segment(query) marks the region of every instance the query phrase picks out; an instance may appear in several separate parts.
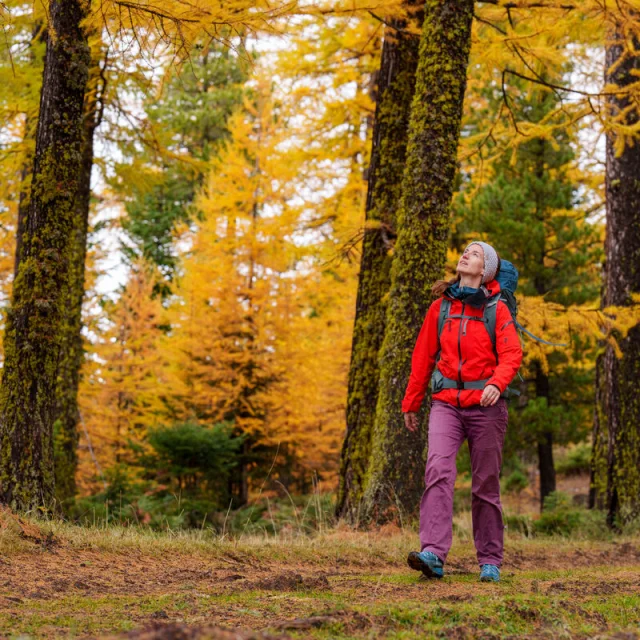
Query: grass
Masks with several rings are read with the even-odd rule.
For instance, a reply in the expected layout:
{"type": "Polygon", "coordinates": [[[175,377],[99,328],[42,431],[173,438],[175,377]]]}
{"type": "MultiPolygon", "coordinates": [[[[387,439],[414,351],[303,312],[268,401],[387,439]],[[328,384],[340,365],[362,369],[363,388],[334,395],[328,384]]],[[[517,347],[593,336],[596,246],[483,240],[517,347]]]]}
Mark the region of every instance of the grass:
{"type": "Polygon", "coordinates": [[[150,625],[171,623],[201,628],[211,624],[226,628],[259,630],[295,638],[392,638],[613,637],[617,633],[637,634],[640,618],[640,536],[593,540],[558,536],[532,539],[508,533],[501,583],[479,584],[468,515],[460,514],[445,579],[428,582],[405,566],[406,553],[417,545],[416,532],[391,528],[375,533],[325,527],[323,532],[310,535],[293,530],[274,536],[247,535],[221,536],[210,530],[160,533],[134,527],[81,527],[62,522],[36,523],[42,537],[28,537],[5,515],[0,527],[0,637],[32,638],[99,636],[143,629],[150,625]]]}

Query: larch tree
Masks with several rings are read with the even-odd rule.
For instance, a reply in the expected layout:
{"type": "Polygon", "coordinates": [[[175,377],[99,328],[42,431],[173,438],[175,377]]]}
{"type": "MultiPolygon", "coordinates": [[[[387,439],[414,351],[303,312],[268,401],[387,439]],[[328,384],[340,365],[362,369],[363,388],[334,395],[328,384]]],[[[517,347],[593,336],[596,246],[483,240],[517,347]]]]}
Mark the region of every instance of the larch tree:
{"type": "Polygon", "coordinates": [[[75,216],[83,134],[83,109],[90,59],[87,35],[82,23],[89,9],[89,3],[81,0],[52,1],[49,8],[50,25],[45,62],[29,206],[20,252],[20,263],[14,288],[4,341],[5,360],[0,397],[0,501],[18,510],[51,508],[54,497],[53,437],[52,429],[55,409],[55,394],[62,337],[61,324],[64,315],[72,248],[72,233],[75,216]]]}
{"type": "Polygon", "coordinates": [[[377,402],[379,382],[378,354],[384,337],[386,320],[386,305],[396,231],[396,213],[400,203],[402,178],[405,162],[409,117],[414,92],[419,43],[419,29],[411,28],[422,23],[421,1],[407,4],[408,17],[393,19],[386,28],[376,88],[376,109],[373,129],[371,157],[368,172],[368,190],[355,315],[351,351],[346,416],[347,428],[341,456],[340,482],[337,496],[336,515],[356,522],[366,474],[370,461],[371,439],[377,402]]]}
{"type": "MultiPolygon", "coordinates": [[[[156,275],[153,265],[140,261],[132,265],[127,282],[116,301],[106,301],[101,326],[93,327],[95,335],[87,349],[88,353],[80,383],[79,407],[99,465],[104,468],[123,463],[132,463],[132,447],[142,446],[149,429],[164,424],[166,417],[165,407],[160,391],[164,385],[161,377],[164,360],[161,349],[165,312],[159,299],[152,296],[156,275]]],[[[89,486],[96,480],[94,462],[83,454],[78,478],[80,485],[89,486]]]]}
{"type": "MultiPolygon", "coordinates": [[[[471,41],[474,1],[428,0],[425,5],[425,19],[421,37],[415,90],[411,112],[401,206],[397,218],[397,236],[391,279],[385,336],[380,355],[380,386],[372,442],[371,462],[366,477],[362,513],[365,518],[380,521],[395,517],[399,508],[402,513],[415,512],[422,492],[426,442],[426,429],[411,433],[404,426],[401,404],[409,374],[412,351],[431,299],[430,284],[443,275],[446,256],[450,207],[457,164],[457,152],[471,41]]],[[[420,418],[423,423],[427,413],[422,409],[420,418]]]]}
{"type": "Polygon", "coordinates": [[[64,320],[62,326],[63,334],[56,392],[56,404],[54,428],[54,451],[56,498],[59,505],[64,509],[76,495],[76,481],[79,413],[78,404],[78,394],[81,370],[84,357],[84,342],[82,334],[82,315],[85,290],[85,268],[91,204],[91,181],[94,162],[94,137],[104,114],[108,56],[100,38],[93,37],[91,43],[91,59],[83,119],[83,134],[81,150],[81,164],[78,176],[78,188],[75,206],[71,255],[64,320]]]}
{"type": "MultiPolygon", "coordinates": [[[[292,36],[292,46],[279,54],[276,69],[280,83],[280,94],[291,115],[289,128],[291,140],[299,148],[303,163],[298,174],[298,198],[304,198],[306,210],[301,220],[303,235],[318,238],[309,256],[308,277],[299,274],[293,282],[291,296],[307,312],[291,314],[292,331],[283,345],[286,355],[286,373],[275,388],[287,398],[276,413],[276,420],[288,422],[281,446],[291,463],[279,472],[289,476],[288,484],[303,490],[311,489],[311,472],[316,471],[320,482],[334,483],[337,476],[335,453],[344,440],[344,406],[347,396],[341,397],[348,373],[355,298],[354,280],[357,276],[358,252],[366,225],[364,218],[370,145],[374,119],[383,25],[379,18],[363,13],[356,15],[314,19],[301,23],[292,36]],[[325,197],[318,197],[317,185],[324,185],[325,197]]],[[[349,465],[350,452],[344,452],[343,463],[349,465]]],[[[403,12],[390,11],[391,19],[403,12]]],[[[394,187],[399,190],[400,174],[394,187]]]]}
{"type": "Polygon", "coordinates": [[[268,419],[271,406],[270,388],[277,378],[275,364],[280,308],[277,300],[279,275],[294,265],[295,249],[288,239],[295,230],[300,209],[288,205],[294,193],[295,163],[277,151],[277,145],[282,142],[278,110],[262,81],[242,110],[232,117],[229,126],[232,139],[218,159],[214,157],[206,183],[195,205],[202,212],[201,219],[180,230],[180,243],[189,247],[183,258],[168,316],[171,330],[167,345],[169,380],[167,401],[178,421],[192,420],[208,424],[223,421],[233,422],[235,432],[245,438],[238,466],[232,474],[230,492],[237,506],[247,502],[250,479],[249,468],[274,446],[275,437],[268,419]]]}
{"type": "MultiPolygon", "coordinates": [[[[0,405],[0,499],[19,510],[51,503],[54,489],[52,424],[55,417],[55,395],[66,302],[70,299],[69,278],[73,258],[73,231],[75,207],[83,198],[79,184],[82,165],[83,107],[90,62],[87,32],[105,28],[113,35],[134,37],[141,53],[147,48],[156,51],[159,42],[178,55],[184,55],[202,33],[231,45],[230,39],[221,31],[227,27],[233,34],[270,29],[269,20],[285,15],[294,7],[289,3],[260,7],[244,0],[236,0],[221,7],[211,7],[209,3],[191,3],[187,10],[181,2],[165,1],[162,7],[105,0],[98,1],[99,9],[90,13],[90,0],[51,1],[46,8],[48,20],[48,44],[45,62],[31,183],[24,225],[19,224],[16,283],[4,342],[5,358],[0,405]]],[[[7,5],[1,4],[0,19],[3,23],[12,16],[7,5]]],[[[62,378],[69,380],[78,375],[63,373],[62,378]]],[[[67,323],[69,327],[78,325],[74,317],[67,323]]],[[[83,275],[83,266],[76,273],[83,275]]],[[[81,258],[82,250],[74,256],[81,258]]]]}
{"type": "MultiPolygon", "coordinates": [[[[603,306],[630,306],[637,302],[640,291],[640,146],[636,139],[640,116],[637,105],[637,78],[640,67],[639,13],[626,6],[626,12],[613,19],[607,36],[605,66],[605,87],[610,125],[607,131],[606,152],[606,209],[605,274],[603,306]]],[[[607,522],[612,527],[619,527],[640,513],[640,398],[637,388],[640,371],[640,325],[636,324],[625,336],[620,336],[617,345],[607,344],[599,362],[596,381],[596,409],[593,441],[594,449],[594,479],[593,504],[597,493],[607,512],[607,522]]]]}

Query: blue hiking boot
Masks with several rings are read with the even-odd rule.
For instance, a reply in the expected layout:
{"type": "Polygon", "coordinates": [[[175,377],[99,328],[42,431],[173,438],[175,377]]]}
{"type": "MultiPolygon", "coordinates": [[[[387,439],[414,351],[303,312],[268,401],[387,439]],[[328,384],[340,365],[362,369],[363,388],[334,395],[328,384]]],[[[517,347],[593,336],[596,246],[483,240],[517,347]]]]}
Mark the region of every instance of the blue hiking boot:
{"type": "Polygon", "coordinates": [[[415,570],[420,571],[428,578],[443,578],[443,562],[434,553],[427,551],[423,551],[421,552],[410,552],[407,560],[409,567],[415,570]]]}
{"type": "Polygon", "coordinates": [[[491,564],[485,564],[481,566],[480,581],[487,582],[499,582],[500,578],[500,572],[499,568],[495,565],[491,564]]]}

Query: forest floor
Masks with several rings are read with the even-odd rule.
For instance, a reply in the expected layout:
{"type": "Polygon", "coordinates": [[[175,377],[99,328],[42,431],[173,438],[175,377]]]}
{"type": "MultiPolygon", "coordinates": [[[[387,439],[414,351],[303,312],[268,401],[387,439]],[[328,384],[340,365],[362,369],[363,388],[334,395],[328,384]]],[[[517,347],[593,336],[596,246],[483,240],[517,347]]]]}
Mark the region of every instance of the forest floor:
{"type": "Polygon", "coordinates": [[[478,583],[478,571],[469,532],[459,528],[443,581],[428,581],[406,566],[406,554],[416,546],[416,534],[389,525],[374,534],[334,528],[311,536],[283,532],[277,537],[219,538],[205,531],[188,534],[155,533],[134,528],[85,528],[59,523],[40,525],[0,513],[0,638],[98,637],[235,639],[270,638],[640,638],[640,536],[593,541],[556,538],[527,539],[509,533],[500,584],[478,583]]]}

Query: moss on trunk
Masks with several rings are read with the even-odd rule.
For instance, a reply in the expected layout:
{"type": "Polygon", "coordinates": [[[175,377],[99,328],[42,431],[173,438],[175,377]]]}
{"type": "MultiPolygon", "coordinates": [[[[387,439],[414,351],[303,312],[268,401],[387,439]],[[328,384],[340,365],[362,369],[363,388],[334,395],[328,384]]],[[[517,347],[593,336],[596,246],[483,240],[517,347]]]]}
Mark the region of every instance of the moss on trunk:
{"type": "MultiPolygon", "coordinates": [[[[611,346],[607,346],[599,361],[596,392],[597,405],[595,414],[593,471],[594,489],[593,504],[602,502],[607,510],[609,526],[616,527],[640,514],[640,397],[637,386],[640,375],[640,326],[636,326],[619,343],[623,356],[618,360],[611,346]]],[[[616,132],[614,127],[607,135],[606,166],[606,194],[607,216],[605,279],[603,306],[632,304],[631,294],[640,293],[640,145],[626,145],[616,154],[616,132]]],[[[610,31],[606,51],[606,83],[624,87],[635,84],[640,70],[640,39],[628,38],[622,24],[618,24],[610,31]]],[[[607,97],[611,118],[620,118],[623,113],[626,127],[636,126],[640,119],[639,109],[625,93],[612,93],[607,97]]]]}
{"type": "Polygon", "coordinates": [[[372,443],[371,463],[367,473],[362,512],[365,518],[381,522],[398,515],[416,513],[422,493],[426,443],[425,409],[421,411],[422,430],[412,434],[404,426],[401,404],[410,371],[411,356],[417,336],[432,298],[430,291],[431,284],[443,275],[446,256],[450,206],[457,163],[457,151],[466,81],[474,6],[473,0],[428,0],[425,5],[425,20],[421,38],[415,91],[411,111],[406,163],[402,188],[402,201],[397,220],[398,234],[392,268],[386,330],[380,358],[380,385],[372,443]]]}
{"type": "Polygon", "coordinates": [[[54,496],[53,431],[56,385],[62,336],[61,326],[65,311],[81,159],[83,105],[88,75],[89,51],[86,35],[81,24],[88,8],[88,2],[77,0],[51,0],[49,11],[51,36],[47,45],[30,198],[21,241],[19,266],[5,332],[5,362],[0,393],[0,501],[17,510],[26,510],[51,507],[54,496]]]}
{"type": "MultiPolygon", "coordinates": [[[[386,299],[390,286],[390,272],[396,227],[396,212],[400,203],[402,177],[405,163],[410,109],[415,86],[415,76],[418,58],[419,36],[405,32],[407,25],[405,21],[395,20],[385,31],[378,82],[371,159],[369,170],[365,228],[362,250],[348,386],[347,413],[347,430],[341,457],[340,482],[337,499],[336,515],[357,523],[365,476],[370,461],[371,439],[378,394],[379,378],[378,356],[384,335],[386,320],[386,299]]],[[[409,3],[409,9],[413,9],[416,21],[420,24],[423,16],[422,10],[415,12],[415,3],[409,3]]]]}
{"type": "Polygon", "coordinates": [[[102,99],[105,89],[98,56],[101,52],[98,48],[92,58],[89,73],[89,89],[84,110],[82,157],[79,175],[67,293],[68,297],[65,306],[65,315],[62,325],[62,342],[56,396],[56,404],[54,428],[54,450],[56,501],[64,510],[76,493],[76,480],[79,414],[78,403],[78,391],[84,350],[82,334],[82,307],[85,289],[85,267],[91,195],[91,178],[94,155],[94,135],[102,116],[102,99]]]}

